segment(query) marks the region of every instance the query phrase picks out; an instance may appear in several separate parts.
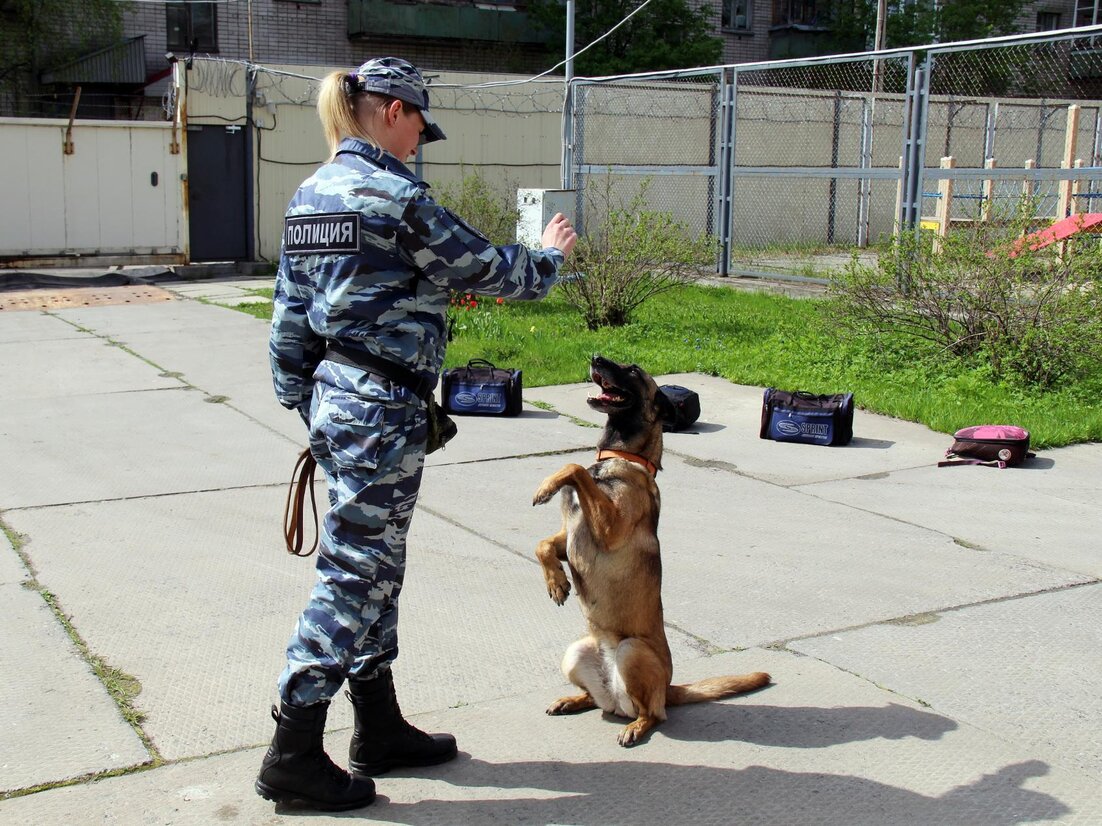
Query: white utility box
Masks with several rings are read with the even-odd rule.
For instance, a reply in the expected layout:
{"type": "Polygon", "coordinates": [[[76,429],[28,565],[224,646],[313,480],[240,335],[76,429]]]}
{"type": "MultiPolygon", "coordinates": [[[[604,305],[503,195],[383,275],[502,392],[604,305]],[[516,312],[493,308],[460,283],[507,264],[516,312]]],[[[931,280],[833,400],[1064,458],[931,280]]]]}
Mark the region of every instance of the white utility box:
{"type": "Polygon", "coordinates": [[[538,249],[542,247],[541,240],[544,228],[556,213],[562,213],[573,222],[575,210],[575,190],[519,188],[517,192],[517,242],[538,249]]]}

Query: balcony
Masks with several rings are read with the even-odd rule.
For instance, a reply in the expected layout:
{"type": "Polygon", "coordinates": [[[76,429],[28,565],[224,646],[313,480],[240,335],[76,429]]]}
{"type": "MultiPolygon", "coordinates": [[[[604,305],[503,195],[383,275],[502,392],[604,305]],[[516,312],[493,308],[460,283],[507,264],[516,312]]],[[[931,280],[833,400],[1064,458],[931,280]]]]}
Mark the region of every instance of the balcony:
{"type": "Polygon", "coordinates": [[[400,36],[442,40],[463,39],[512,43],[547,44],[550,36],[524,12],[515,10],[513,6],[505,3],[480,2],[476,4],[450,5],[421,2],[393,2],[389,0],[349,0],[348,35],[350,39],[384,36],[400,36]]]}

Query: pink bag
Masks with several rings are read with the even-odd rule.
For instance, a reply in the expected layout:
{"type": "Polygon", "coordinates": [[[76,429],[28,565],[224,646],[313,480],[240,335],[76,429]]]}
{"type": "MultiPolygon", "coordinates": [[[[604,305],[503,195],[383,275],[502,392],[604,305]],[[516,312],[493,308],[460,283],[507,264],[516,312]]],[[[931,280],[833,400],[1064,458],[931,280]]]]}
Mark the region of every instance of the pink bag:
{"type": "Polygon", "coordinates": [[[938,463],[939,467],[958,465],[977,465],[996,466],[1000,468],[1017,465],[1026,459],[1034,457],[1034,453],[1029,452],[1030,433],[1021,427],[1010,425],[980,425],[960,429],[954,435],[954,442],[946,452],[946,460],[938,463]]]}

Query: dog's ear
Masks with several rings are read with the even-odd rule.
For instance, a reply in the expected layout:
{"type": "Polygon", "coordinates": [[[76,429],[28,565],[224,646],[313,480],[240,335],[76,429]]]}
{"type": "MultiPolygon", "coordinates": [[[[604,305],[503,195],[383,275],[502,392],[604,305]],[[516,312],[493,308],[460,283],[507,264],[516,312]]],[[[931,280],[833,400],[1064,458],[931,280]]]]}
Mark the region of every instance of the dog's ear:
{"type": "Polygon", "coordinates": [[[676,410],[672,403],[659,386],[656,390],[654,398],[654,405],[660,419],[664,421],[673,421],[676,417],[676,410]]]}

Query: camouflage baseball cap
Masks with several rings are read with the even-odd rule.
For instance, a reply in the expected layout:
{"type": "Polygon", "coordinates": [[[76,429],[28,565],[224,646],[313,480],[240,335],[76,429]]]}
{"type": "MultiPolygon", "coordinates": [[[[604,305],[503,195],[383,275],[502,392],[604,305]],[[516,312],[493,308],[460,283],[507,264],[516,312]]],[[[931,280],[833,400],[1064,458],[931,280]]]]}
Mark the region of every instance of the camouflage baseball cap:
{"type": "Polygon", "coordinates": [[[393,97],[417,107],[426,123],[420,139],[421,144],[447,139],[429,112],[429,96],[421,73],[415,66],[402,59],[390,57],[372,59],[366,62],[350,75],[349,79],[355,81],[355,91],[379,93],[393,97]]]}

